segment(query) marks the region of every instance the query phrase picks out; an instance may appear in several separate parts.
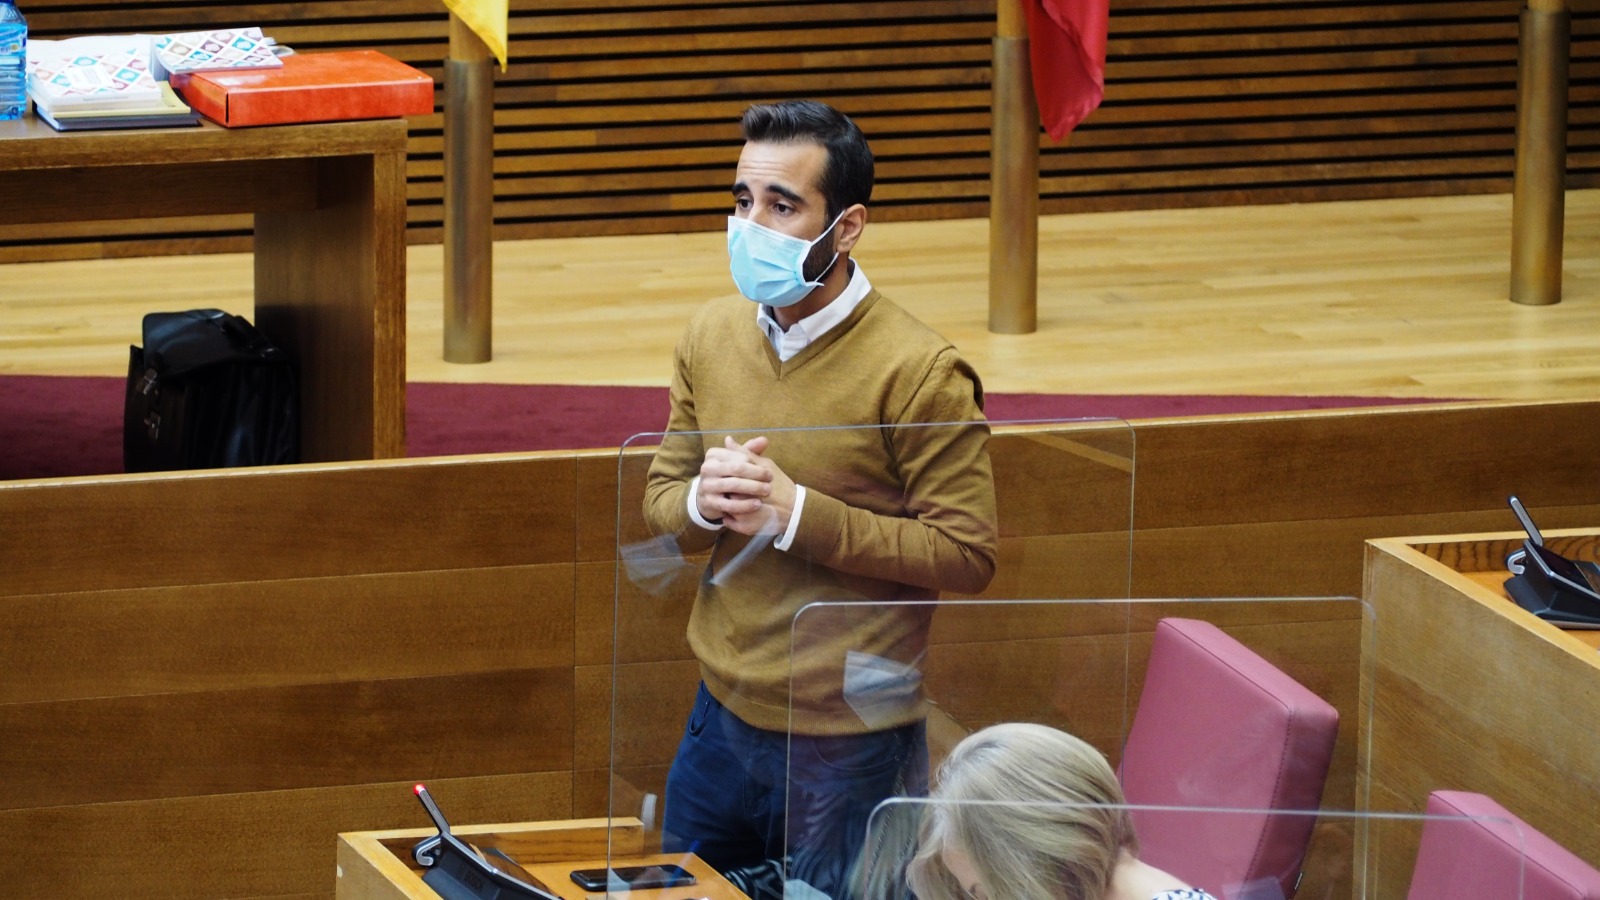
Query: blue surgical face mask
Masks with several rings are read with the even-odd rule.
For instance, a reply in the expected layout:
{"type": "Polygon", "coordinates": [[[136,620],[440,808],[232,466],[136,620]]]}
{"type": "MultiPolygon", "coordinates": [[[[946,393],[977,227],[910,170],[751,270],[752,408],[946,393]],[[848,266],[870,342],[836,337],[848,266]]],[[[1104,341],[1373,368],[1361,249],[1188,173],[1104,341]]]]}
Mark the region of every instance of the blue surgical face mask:
{"type": "Polygon", "coordinates": [[[786,307],[799,302],[819,286],[838,259],[837,253],[817,279],[808,281],[803,273],[804,265],[813,247],[829,235],[844,213],[842,211],[819,237],[809,242],[734,216],[729,217],[727,242],[732,276],[740,292],[750,300],[774,307],[786,307]]]}

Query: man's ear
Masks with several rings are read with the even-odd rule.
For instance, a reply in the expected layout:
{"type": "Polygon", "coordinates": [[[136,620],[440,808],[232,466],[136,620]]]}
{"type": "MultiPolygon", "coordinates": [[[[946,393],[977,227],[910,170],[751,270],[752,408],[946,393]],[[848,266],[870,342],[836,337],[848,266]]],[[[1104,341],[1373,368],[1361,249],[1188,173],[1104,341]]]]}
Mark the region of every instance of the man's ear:
{"type": "Polygon", "coordinates": [[[836,248],[839,253],[848,255],[861,237],[868,219],[867,208],[862,204],[854,204],[843,212],[835,229],[837,236],[836,248]]]}

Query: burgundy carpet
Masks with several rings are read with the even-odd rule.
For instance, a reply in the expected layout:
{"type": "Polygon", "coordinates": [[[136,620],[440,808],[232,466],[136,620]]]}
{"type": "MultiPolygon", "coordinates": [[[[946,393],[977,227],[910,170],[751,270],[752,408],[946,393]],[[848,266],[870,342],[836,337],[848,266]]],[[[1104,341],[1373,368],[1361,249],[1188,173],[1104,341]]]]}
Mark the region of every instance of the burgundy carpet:
{"type": "MultiPolygon", "coordinates": [[[[414,456],[616,447],[635,434],[661,431],[667,420],[666,388],[526,385],[411,383],[407,395],[408,454],[414,456]]],[[[121,471],[121,438],[124,380],[112,377],[0,376],[0,480],[113,473],[121,471]]],[[[1367,406],[1433,401],[1362,397],[990,394],[985,405],[993,422],[1091,417],[1134,418],[1367,406]]]]}

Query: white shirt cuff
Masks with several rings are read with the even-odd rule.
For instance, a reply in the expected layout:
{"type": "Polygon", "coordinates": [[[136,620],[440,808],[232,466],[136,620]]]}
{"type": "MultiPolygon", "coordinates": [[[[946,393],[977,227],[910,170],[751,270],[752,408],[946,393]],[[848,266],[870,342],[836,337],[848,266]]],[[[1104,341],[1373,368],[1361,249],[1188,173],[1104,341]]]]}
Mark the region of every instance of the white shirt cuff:
{"type": "Polygon", "coordinates": [[[802,486],[796,485],[794,506],[788,526],[783,534],[772,546],[781,551],[787,551],[794,541],[798,528],[806,495],[806,489],[802,486]]]}
{"type": "Polygon", "coordinates": [[[713,522],[704,518],[699,511],[697,503],[699,476],[694,476],[689,485],[687,507],[688,513],[692,521],[703,529],[713,531],[721,530],[723,526],[720,520],[713,522]]]}

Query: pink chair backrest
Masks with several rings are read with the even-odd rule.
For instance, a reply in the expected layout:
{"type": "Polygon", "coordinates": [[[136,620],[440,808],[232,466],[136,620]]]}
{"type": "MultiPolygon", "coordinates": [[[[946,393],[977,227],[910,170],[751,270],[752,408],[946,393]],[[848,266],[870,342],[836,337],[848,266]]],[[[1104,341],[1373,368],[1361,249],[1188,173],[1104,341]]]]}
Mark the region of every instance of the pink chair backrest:
{"type": "MultiPolygon", "coordinates": [[[[1129,804],[1248,810],[1316,810],[1319,806],[1338,727],[1338,710],[1215,626],[1199,620],[1167,618],[1157,624],[1144,685],[1122,760],[1120,775],[1129,804]]],[[[1133,815],[1143,860],[1224,898],[1281,898],[1293,895],[1315,818],[1311,815],[1274,816],[1266,813],[1168,813],[1140,810],[1133,815]]]]}
{"type": "Polygon", "coordinates": [[[1473,817],[1462,821],[1436,819],[1425,822],[1407,900],[1529,900],[1600,900],[1600,872],[1483,794],[1440,790],[1430,795],[1426,810],[1428,815],[1473,817]]]}

